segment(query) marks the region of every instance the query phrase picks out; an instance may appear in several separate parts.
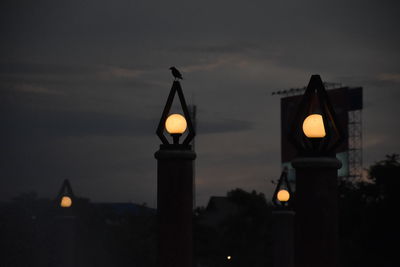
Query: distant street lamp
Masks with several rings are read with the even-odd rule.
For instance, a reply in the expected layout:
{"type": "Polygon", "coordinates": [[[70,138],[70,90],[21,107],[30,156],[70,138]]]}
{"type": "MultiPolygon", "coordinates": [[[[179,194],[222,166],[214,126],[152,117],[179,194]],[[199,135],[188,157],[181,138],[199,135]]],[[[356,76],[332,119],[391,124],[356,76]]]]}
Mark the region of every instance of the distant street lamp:
{"type": "Polygon", "coordinates": [[[193,266],[193,252],[192,221],[193,199],[193,162],[196,156],[195,152],[191,150],[190,142],[194,139],[195,133],[180,83],[178,81],[174,81],[156,132],[162,143],[159,150],[154,154],[157,161],[157,205],[158,227],[158,267],[189,267],[193,266]],[[182,114],[169,114],[176,93],[178,95],[180,104],[182,109],[182,114]],[[172,136],[172,143],[169,141],[172,136]],[[164,134],[168,133],[171,137],[164,134]]]}
{"type": "Polygon", "coordinates": [[[75,202],[76,199],[69,181],[66,179],[63,183],[59,192],[55,200],[55,210],[56,214],[55,219],[56,223],[55,224],[56,231],[54,237],[56,241],[58,249],[56,251],[56,257],[59,261],[58,266],[63,267],[76,266],[76,247],[77,225],[76,207],[75,202]]]}
{"type": "Polygon", "coordinates": [[[71,208],[75,197],[70,184],[68,180],[66,179],[65,179],[57,196],[55,202],[56,200],[56,206],[58,206],[62,208],[71,208]]]}
{"type": "Polygon", "coordinates": [[[291,162],[296,171],[295,234],[295,261],[296,267],[311,267],[316,266],[337,267],[337,260],[338,233],[337,226],[337,170],[341,167],[341,163],[335,156],[335,149],[345,140],[345,135],[337,122],[335,112],[319,75],[313,75],[304,94],[292,124],[289,138],[298,151],[298,157],[291,162]]]}
{"type": "Polygon", "coordinates": [[[276,208],[280,210],[285,209],[291,209],[292,207],[293,197],[293,193],[290,184],[288,180],[288,171],[286,167],[282,172],[282,173],[279,179],[273,195],[272,200],[276,208]]]}
{"type": "Polygon", "coordinates": [[[293,195],[290,184],[288,180],[288,172],[287,168],[284,168],[275,189],[272,200],[275,206],[272,215],[272,233],[273,245],[272,243],[273,251],[273,267],[294,267],[294,212],[292,208],[293,199],[293,195]]]}

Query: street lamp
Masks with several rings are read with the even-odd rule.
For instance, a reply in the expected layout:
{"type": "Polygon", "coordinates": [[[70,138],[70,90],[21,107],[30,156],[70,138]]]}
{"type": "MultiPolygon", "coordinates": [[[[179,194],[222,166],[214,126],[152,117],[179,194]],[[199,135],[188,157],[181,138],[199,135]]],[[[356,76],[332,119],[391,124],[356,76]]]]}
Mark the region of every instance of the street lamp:
{"type": "Polygon", "coordinates": [[[190,142],[194,139],[195,133],[180,83],[178,81],[174,81],[161,117],[156,133],[162,142],[159,150],[154,154],[157,161],[157,203],[158,237],[158,267],[182,267],[193,266],[193,251],[192,222],[193,200],[193,162],[196,157],[195,152],[191,150],[190,142]],[[178,95],[179,102],[182,110],[180,114],[175,113],[171,115],[170,111],[175,95],[178,95]]]}
{"type": "Polygon", "coordinates": [[[295,229],[295,259],[296,267],[316,266],[337,267],[337,246],[338,242],[337,211],[337,170],[341,167],[341,163],[335,156],[336,149],[340,146],[345,139],[345,135],[337,120],[336,115],[322,81],[319,75],[312,75],[291,125],[289,139],[297,149],[298,155],[291,163],[296,171],[295,229]]]}
{"type": "Polygon", "coordinates": [[[190,115],[182,89],[179,81],[174,81],[171,89],[157,128],[156,133],[162,142],[165,149],[168,145],[171,148],[177,148],[178,145],[182,148],[188,148],[190,143],[195,136],[195,132],[190,115]],[[182,110],[183,114],[170,114],[171,107],[176,94],[178,95],[179,102],[182,110]],[[165,130],[173,137],[173,142],[172,147],[165,134],[165,130]],[[186,130],[187,134],[186,137],[180,145],[179,139],[186,130]]]}
{"type": "Polygon", "coordinates": [[[56,231],[54,237],[58,245],[58,248],[56,252],[56,256],[60,261],[60,267],[74,266],[76,263],[76,248],[77,226],[77,202],[71,186],[69,181],[66,178],[63,183],[55,200],[55,222],[56,231]]]}
{"type": "Polygon", "coordinates": [[[68,180],[69,179],[65,179],[57,196],[55,202],[56,202],[56,206],[63,208],[71,208],[73,204],[75,196],[74,195],[70,184],[68,180]]]}
{"type": "Polygon", "coordinates": [[[279,179],[272,198],[275,207],[272,212],[272,236],[273,244],[272,248],[273,254],[273,267],[294,267],[294,212],[292,208],[293,199],[293,195],[290,184],[288,180],[288,170],[285,166],[279,179]]]}
{"type": "Polygon", "coordinates": [[[293,121],[291,125],[289,139],[294,146],[295,146],[301,157],[328,156],[335,156],[335,149],[345,140],[345,135],[336,118],[336,115],[322,81],[319,75],[312,75],[310,81],[299,105],[293,121]]]}
{"type": "Polygon", "coordinates": [[[279,209],[291,209],[292,203],[292,197],[293,195],[292,190],[290,184],[288,180],[288,169],[285,167],[279,179],[273,195],[272,200],[275,206],[279,209]]]}

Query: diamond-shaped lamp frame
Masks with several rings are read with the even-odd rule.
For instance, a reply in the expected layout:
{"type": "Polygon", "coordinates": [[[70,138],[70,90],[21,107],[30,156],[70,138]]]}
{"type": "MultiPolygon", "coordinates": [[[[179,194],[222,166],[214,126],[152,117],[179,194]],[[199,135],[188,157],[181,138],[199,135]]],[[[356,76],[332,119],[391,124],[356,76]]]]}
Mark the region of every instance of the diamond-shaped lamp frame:
{"type": "Polygon", "coordinates": [[[345,141],[345,135],[342,128],[338,125],[336,115],[330,100],[320,76],[318,75],[312,75],[306,90],[301,101],[290,129],[289,139],[299,152],[301,156],[311,156],[334,155],[335,149],[345,141]],[[304,135],[302,126],[304,121],[307,116],[315,112],[316,109],[322,116],[326,134],[324,138],[309,138],[304,135]]]}
{"type": "Polygon", "coordinates": [[[57,196],[55,202],[56,200],[56,206],[58,206],[61,201],[61,200],[63,196],[67,196],[70,197],[74,202],[75,198],[74,193],[73,194],[72,188],[68,179],[65,179],[57,196]]]}
{"type": "Polygon", "coordinates": [[[165,123],[169,115],[170,110],[172,106],[175,95],[178,94],[179,102],[181,106],[183,113],[187,123],[187,130],[188,132],[186,137],[182,143],[183,146],[188,146],[195,136],[195,132],[191,118],[185,99],[181,86],[179,81],[174,81],[171,89],[165,106],[159,123],[157,128],[156,133],[164,145],[169,145],[171,144],[168,140],[165,134],[165,123]]]}
{"type": "Polygon", "coordinates": [[[292,207],[293,199],[294,195],[289,182],[288,179],[288,171],[287,167],[285,167],[281,174],[280,178],[279,179],[273,195],[272,200],[275,206],[283,208],[290,208],[292,207]],[[289,199],[287,202],[283,202],[279,201],[277,196],[278,192],[282,189],[286,189],[289,193],[289,199]]]}

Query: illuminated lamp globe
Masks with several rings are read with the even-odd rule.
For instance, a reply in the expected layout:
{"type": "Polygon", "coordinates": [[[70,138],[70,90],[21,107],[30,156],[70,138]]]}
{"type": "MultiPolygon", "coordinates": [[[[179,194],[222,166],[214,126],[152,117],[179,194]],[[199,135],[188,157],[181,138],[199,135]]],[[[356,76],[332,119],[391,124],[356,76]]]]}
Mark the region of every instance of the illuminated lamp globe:
{"type": "Polygon", "coordinates": [[[68,208],[72,206],[72,200],[71,198],[67,196],[63,196],[61,200],[60,206],[63,208],[68,208]]]}
{"type": "Polygon", "coordinates": [[[290,194],[287,190],[283,189],[281,189],[277,194],[277,199],[281,202],[287,202],[290,198],[290,194]]]}
{"type": "Polygon", "coordinates": [[[326,134],[322,115],[318,114],[312,114],[308,116],[307,116],[303,123],[303,131],[305,135],[309,138],[321,138],[325,137],[326,134]]]}
{"type": "Polygon", "coordinates": [[[183,134],[185,131],[187,127],[187,123],[185,117],[179,114],[171,114],[167,119],[165,123],[165,127],[168,133],[171,134],[183,134]]]}
{"type": "Polygon", "coordinates": [[[230,256],[225,257],[228,259],[226,260],[231,260],[232,257],[230,256]]]}

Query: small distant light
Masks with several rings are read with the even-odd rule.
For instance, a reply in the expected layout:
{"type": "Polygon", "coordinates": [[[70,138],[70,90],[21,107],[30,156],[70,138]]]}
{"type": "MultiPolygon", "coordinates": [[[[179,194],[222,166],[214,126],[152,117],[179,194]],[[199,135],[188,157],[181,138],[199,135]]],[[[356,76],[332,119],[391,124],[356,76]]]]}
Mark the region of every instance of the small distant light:
{"type": "Polygon", "coordinates": [[[231,260],[231,256],[227,256],[227,260],[231,260]]]}

